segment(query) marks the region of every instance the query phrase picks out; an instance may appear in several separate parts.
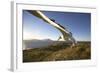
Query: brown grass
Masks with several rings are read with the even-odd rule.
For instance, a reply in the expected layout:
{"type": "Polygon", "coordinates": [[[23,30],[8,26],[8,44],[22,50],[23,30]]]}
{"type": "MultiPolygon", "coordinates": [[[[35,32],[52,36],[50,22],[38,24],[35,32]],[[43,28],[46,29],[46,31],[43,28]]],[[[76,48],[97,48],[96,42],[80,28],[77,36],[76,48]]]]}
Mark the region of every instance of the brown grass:
{"type": "Polygon", "coordinates": [[[69,47],[71,46],[65,43],[55,44],[47,47],[41,48],[36,48],[28,50],[23,50],[23,62],[34,62],[49,61],[54,61],[69,60],[77,60],[90,59],[91,57],[91,48],[90,50],[91,46],[91,43],[89,42],[77,42],[79,43],[75,46],[73,47],[69,47]]]}

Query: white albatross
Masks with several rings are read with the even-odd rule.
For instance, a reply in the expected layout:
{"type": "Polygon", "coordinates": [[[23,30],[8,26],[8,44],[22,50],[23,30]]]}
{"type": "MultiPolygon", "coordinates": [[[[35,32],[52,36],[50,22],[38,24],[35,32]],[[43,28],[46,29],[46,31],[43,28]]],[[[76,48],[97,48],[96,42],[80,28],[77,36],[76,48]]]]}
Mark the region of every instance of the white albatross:
{"type": "Polygon", "coordinates": [[[37,17],[48,23],[53,26],[61,32],[62,34],[59,38],[59,40],[66,41],[71,41],[72,42],[72,46],[74,46],[77,42],[73,37],[71,32],[70,32],[61,25],[55,22],[55,20],[50,19],[40,11],[38,10],[32,10],[34,11],[30,10],[27,10],[28,12],[37,17]]]}

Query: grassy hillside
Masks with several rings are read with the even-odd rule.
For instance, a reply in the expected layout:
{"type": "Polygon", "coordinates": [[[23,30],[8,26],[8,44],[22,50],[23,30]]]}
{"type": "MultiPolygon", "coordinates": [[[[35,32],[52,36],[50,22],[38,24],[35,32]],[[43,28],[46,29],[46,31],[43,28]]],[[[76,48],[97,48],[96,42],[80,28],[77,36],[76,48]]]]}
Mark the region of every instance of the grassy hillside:
{"type": "Polygon", "coordinates": [[[86,59],[90,59],[91,57],[91,48],[90,50],[91,46],[91,43],[89,42],[78,42],[76,46],[72,47],[71,48],[70,44],[66,44],[65,42],[61,43],[56,43],[50,46],[41,48],[34,48],[27,50],[23,50],[23,62],[34,62],[49,61],[54,61],[69,60],[77,60],[86,59]]]}

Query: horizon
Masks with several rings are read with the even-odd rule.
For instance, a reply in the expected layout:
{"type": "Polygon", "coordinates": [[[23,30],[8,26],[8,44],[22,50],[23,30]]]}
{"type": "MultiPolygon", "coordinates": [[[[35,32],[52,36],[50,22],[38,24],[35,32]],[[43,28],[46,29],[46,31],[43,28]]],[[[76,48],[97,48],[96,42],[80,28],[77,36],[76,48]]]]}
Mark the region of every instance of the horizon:
{"type": "MultiPolygon", "coordinates": [[[[57,40],[45,39],[25,39],[22,41],[27,41],[31,40],[35,41],[33,40],[41,40],[39,41],[46,40],[57,41],[61,41],[62,42],[61,40],[57,40]]],[[[82,40],[76,42],[91,42],[91,40],[85,41],[87,40],[82,41],[82,40]]],[[[64,42],[66,42],[66,41],[62,41],[64,42]]]]}

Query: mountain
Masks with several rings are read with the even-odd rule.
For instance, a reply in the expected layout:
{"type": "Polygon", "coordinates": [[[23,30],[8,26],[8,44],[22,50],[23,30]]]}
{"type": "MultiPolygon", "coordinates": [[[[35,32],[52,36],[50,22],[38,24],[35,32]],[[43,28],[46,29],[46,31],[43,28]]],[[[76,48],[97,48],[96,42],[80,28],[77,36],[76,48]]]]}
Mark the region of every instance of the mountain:
{"type": "Polygon", "coordinates": [[[26,49],[30,49],[37,48],[46,47],[53,44],[55,42],[53,40],[49,39],[37,40],[39,39],[33,39],[31,40],[23,40],[23,50],[26,49]]]}

